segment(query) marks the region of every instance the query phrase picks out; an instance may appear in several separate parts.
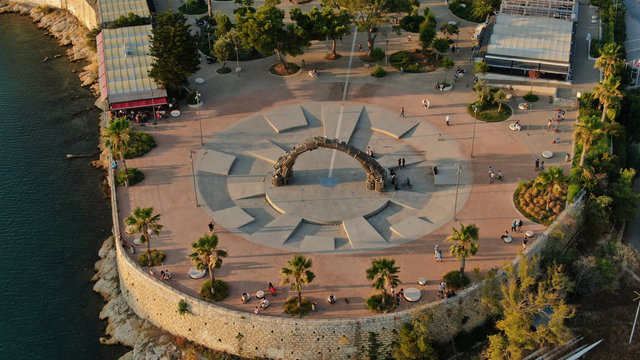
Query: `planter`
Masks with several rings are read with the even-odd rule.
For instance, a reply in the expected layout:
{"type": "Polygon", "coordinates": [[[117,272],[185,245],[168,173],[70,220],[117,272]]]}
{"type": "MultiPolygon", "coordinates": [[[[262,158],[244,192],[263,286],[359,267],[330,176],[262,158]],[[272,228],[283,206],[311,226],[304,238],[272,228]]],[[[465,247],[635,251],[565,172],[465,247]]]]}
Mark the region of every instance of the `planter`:
{"type": "Polygon", "coordinates": [[[202,107],[203,103],[201,100],[199,104],[187,104],[188,107],[192,109],[196,109],[200,107],[202,107]]]}
{"type": "Polygon", "coordinates": [[[453,88],[453,84],[450,84],[452,85],[443,88],[442,91],[444,92],[451,91],[453,88]]]}

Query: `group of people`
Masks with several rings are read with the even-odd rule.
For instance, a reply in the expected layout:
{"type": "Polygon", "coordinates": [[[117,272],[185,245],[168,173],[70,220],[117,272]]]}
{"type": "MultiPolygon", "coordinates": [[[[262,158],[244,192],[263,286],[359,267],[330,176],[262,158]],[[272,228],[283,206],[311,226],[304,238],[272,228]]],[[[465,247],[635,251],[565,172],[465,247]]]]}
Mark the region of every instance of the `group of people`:
{"type": "Polygon", "coordinates": [[[496,174],[491,166],[489,166],[489,172],[490,184],[494,183],[495,180],[503,181],[503,175],[501,171],[499,170],[496,174]]]}
{"type": "Polygon", "coordinates": [[[454,75],[454,79],[457,80],[460,76],[464,76],[466,73],[466,71],[460,67],[458,67],[454,75]]]}
{"type": "Polygon", "coordinates": [[[437,90],[443,91],[445,86],[444,81],[443,83],[437,82],[435,88],[437,90]]]}
{"type": "Polygon", "coordinates": [[[319,75],[317,69],[313,69],[309,71],[309,75],[314,78],[318,78],[319,75]]]}
{"type": "MultiPolygon", "coordinates": [[[[160,278],[162,280],[170,280],[172,277],[172,273],[168,270],[161,270],[159,279],[160,278]]],[[[152,267],[151,269],[150,267],[149,272],[152,277],[156,277],[156,274],[152,267]]]]}
{"type": "Polygon", "coordinates": [[[535,164],[535,171],[543,171],[544,169],[544,161],[540,162],[540,160],[538,159],[536,159],[535,164]]]}
{"type": "Polygon", "coordinates": [[[264,299],[261,299],[259,306],[258,304],[254,309],[254,314],[259,314],[261,310],[267,309],[269,306],[269,302],[266,298],[262,298],[264,299]]]}
{"type": "Polygon", "coordinates": [[[514,220],[511,227],[511,231],[521,231],[521,228],[523,224],[522,220],[517,219],[515,220],[514,220]]]}
{"type": "Polygon", "coordinates": [[[391,294],[395,299],[396,303],[399,304],[401,300],[405,300],[404,291],[404,290],[402,287],[397,293],[396,291],[396,287],[394,286],[395,287],[391,287],[391,294]]]}
{"type": "Polygon", "coordinates": [[[374,154],[374,150],[373,149],[371,146],[367,146],[366,153],[368,155],[373,158],[375,158],[374,154]]]}

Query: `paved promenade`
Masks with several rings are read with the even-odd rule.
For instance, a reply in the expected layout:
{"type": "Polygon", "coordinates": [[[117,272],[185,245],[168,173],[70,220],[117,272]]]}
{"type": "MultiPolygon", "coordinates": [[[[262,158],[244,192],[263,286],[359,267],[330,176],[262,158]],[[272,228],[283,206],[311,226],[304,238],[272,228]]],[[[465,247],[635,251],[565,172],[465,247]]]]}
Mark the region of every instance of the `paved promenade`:
{"type": "MultiPolygon", "coordinates": [[[[273,57],[240,64],[242,72],[222,75],[215,73],[220,64],[202,64],[202,69],[193,76],[205,79],[204,84],[191,86],[203,94],[203,105],[199,112],[183,105],[181,117],[143,128],[155,137],[158,147],[143,157],[127,161],[128,166],[140,168],[147,176],[141,184],[118,190],[119,210],[123,219],[136,206],[150,206],[162,216],[163,232],[152,240],[152,246],[164,251],[167,257],[164,266],[175,274],[170,284],[196,297],[202,281],[188,278],[190,244],[205,233],[210,219],[228,215],[215,212],[230,208],[222,202],[243,196],[231,195],[231,199],[216,198],[221,194],[238,194],[231,183],[217,183],[214,178],[224,179],[242,171],[257,182],[270,182],[270,163],[236,148],[249,138],[256,143],[282,139],[276,145],[297,144],[305,130],[268,134],[254,130],[251,121],[258,121],[265,129],[264,114],[289,114],[304,103],[317,121],[322,114],[318,104],[333,104],[334,109],[343,105],[379,109],[392,124],[403,106],[406,113],[404,120],[418,124],[417,129],[396,140],[372,134],[366,141],[386,141],[377,150],[394,156],[406,145],[424,157],[421,181],[433,181],[427,171],[435,164],[462,162],[461,197],[455,222],[453,218],[453,187],[448,183],[441,199],[432,196],[424,207],[427,212],[411,215],[423,221],[436,214],[442,218],[420,235],[381,250],[338,251],[272,246],[252,238],[254,230],[242,233],[242,219],[228,227],[217,226],[221,247],[230,253],[215,276],[230,284],[231,296],[221,305],[250,312],[257,303],[241,304],[240,297],[243,292],[267,291],[267,282],[273,282],[280,292],[264,315],[282,315],[282,304],[290,292],[280,286],[279,269],[299,250],[311,257],[316,278],[303,294],[320,305],[321,310],[308,316],[322,318],[369,315],[363,302],[374,292],[364,274],[374,258],[393,257],[400,268],[401,288],[417,287],[422,290],[422,302],[436,300],[438,283],[443,273],[458,268],[459,262],[448,254],[449,245],[443,241],[459,223],[475,223],[480,229],[479,254],[467,260],[467,273],[478,267],[483,273],[512,259],[521,248],[522,233],[516,234],[513,244],[504,244],[499,238],[516,217],[524,220],[524,230],[543,231],[544,227],[530,222],[518,213],[512,202],[512,193],[520,180],[526,181],[535,177],[534,162],[545,149],[558,154],[545,162],[545,166],[567,166],[563,156],[571,150],[571,126],[576,116],[576,111],[567,111],[566,119],[559,124],[557,133],[545,130],[547,119],[555,109],[544,97],[527,112],[516,109],[522,94],[511,91],[514,97],[509,104],[515,113],[508,121],[497,123],[476,122],[474,156],[470,158],[474,120],[466,111],[466,106],[476,98],[471,89],[471,76],[460,78],[451,92],[435,92],[434,85],[446,76],[451,81],[451,73],[401,74],[387,66],[388,76],[378,79],[371,77],[363,62],[358,59],[357,42],[367,43],[361,33],[345,37],[337,49],[343,58],[328,62],[322,58],[330,48],[330,42],[317,42],[302,56],[287,59],[300,63],[304,58],[308,68],[318,68],[319,79],[313,79],[304,71],[289,77],[275,77],[266,70],[277,60],[273,57]],[[196,149],[195,171],[199,198],[195,198],[188,153],[196,149]],[[489,184],[488,167],[504,172],[505,181],[489,184]],[[214,150],[229,154],[243,160],[229,167],[214,150]],[[436,263],[432,256],[436,243],[443,250],[444,262],[436,263]],[[517,120],[524,125],[521,132],[509,131],[508,124],[517,120]],[[330,292],[340,299],[336,305],[329,306],[325,300],[330,292]],[[432,107],[425,110],[420,101],[427,97],[432,107]],[[429,283],[422,288],[415,283],[424,276],[429,283]],[[205,145],[200,146],[200,119],[205,145]],[[451,115],[451,127],[445,124],[446,115],[451,115]],[[437,133],[441,133],[445,141],[437,141],[437,133]],[[560,144],[551,144],[559,136],[560,144]]],[[[472,74],[472,64],[468,62],[472,24],[463,22],[460,40],[463,51],[452,59],[472,74]]],[[[389,33],[387,38],[379,36],[376,43],[382,45],[388,38],[390,51],[416,48],[418,42],[408,42],[406,34],[389,33]]],[[[252,206],[239,207],[256,219],[278,217],[274,210],[261,210],[252,206]]],[[[428,2],[440,22],[455,19],[440,3],[428,2]]],[[[326,176],[329,167],[314,165],[320,171],[326,176]]],[[[298,166],[304,170],[305,155],[301,155],[298,166]]],[[[349,247],[336,243],[334,250],[349,247]]],[[[320,131],[323,125],[317,122],[315,129],[320,131]]],[[[399,309],[411,306],[403,301],[399,309]]],[[[368,143],[362,139],[357,147],[368,143]]],[[[331,150],[316,150],[330,154],[331,150]]]]}

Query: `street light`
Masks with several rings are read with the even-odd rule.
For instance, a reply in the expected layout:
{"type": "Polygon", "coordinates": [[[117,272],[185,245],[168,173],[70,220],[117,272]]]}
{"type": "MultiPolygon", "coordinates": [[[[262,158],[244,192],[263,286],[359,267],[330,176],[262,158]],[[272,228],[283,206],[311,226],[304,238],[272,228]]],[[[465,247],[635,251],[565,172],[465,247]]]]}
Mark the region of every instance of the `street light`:
{"type": "Polygon", "coordinates": [[[478,112],[477,104],[472,105],[474,112],[474,121],[473,128],[472,141],[471,152],[470,157],[473,158],[473,154],[475,138],[475,134],[477,118],[477,110],[478,112]]]}
{"type": "Polygon", "coordinates": [[[453,217],[454,221],[456,221],[457,203],[458,197],[459,183],[461,171],[461,167],[460,163],[457,163],[456,165],[457,171],[457,175],[456,190],[454,206],[453,217]]]}
{"type": "Polygon", "coordinates": [[[201,146],[204,144],[203,139],[202,129],[202,125],[200,113],[200,103],[201,105],[200,99],[201,95],[197,90],[195,96],[196,97],[197,105],[198,116],[200,132],[201,146]]]}
{"type": "Polygon", "coordinates": [[[241,70],[240,66],[239,65],[239,58],[238,43],[236,42],[235,41],[236,59],[236,71],[237,77],[239,77],[239,73],[241,70]]]}
{"type": "Polygon", "coordinates": [[[194,169],[193,162],[193,158],[192,154],[196,152],[196,150],[190,150],[188,156],[188,158],[191,164],[191,172],[193,184],[194,194],[196,205],[197,208],[199,206],[197,192],[196,186],[194,169]]]}

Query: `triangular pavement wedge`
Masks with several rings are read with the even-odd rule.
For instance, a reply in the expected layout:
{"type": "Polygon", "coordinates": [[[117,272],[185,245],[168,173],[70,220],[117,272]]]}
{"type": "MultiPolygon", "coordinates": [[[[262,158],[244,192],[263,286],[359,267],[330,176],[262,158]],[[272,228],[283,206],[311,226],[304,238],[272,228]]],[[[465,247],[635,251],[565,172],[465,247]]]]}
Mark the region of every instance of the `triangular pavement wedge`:
{"type": "Polygon", "coordinates": [[[272,109],[262,114],[263,115],[268,124],[273,128],[276,133],[280,133],[308,126],[307,119],[301,106],[296,106],[283,112],[283,109],[278,108],[272,109]]]}
{"type": "Polygon", "coordinates": [[[323,133],[324,136],[330,139],[336,138],[347,143],[349,142],[359,120],[363,110],[363,106],[359,104],[348,103],[343,105],[343,104],[333,102],[329,103],[324,103],[322,109],[323,133]]]}

